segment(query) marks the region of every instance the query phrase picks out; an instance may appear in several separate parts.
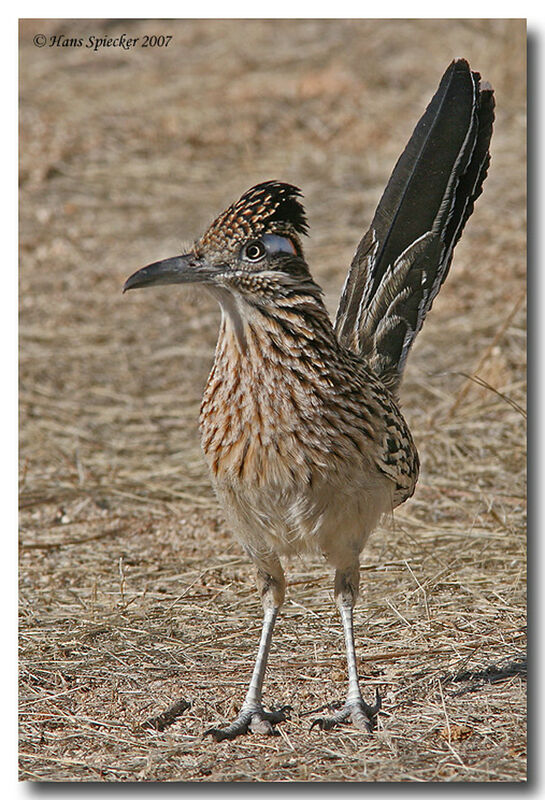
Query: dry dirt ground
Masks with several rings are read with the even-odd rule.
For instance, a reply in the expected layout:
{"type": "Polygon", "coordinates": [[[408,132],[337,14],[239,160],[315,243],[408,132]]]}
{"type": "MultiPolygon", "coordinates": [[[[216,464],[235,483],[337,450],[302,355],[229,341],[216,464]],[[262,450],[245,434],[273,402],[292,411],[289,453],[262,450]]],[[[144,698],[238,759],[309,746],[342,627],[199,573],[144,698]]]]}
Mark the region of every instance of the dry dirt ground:
{"type": "Polygon", "coordinates": [[[21,24],[20,519],[20,778],[32,781],[524,781],[526,776],[525,619],[525,30],[523,22],[498,20],[386,21],[174,21],[26,20],[21,24]],[[259,634],[261,616],[250,564],[222,521],[200,452],[196,417],[212,357],[220,312],[205,296],[164,289],[121,296],[122,281],[139,266],[180,251],[181,242],[194,239],[220,210],[255,182],[275,177],[303,187],[312,229],[306,255],[333,311],[355,245],[368,222],[395,161],[451,58],[464,55],[496,87],[497,119],[490,176],[456,255],[452,271],[409,361],[402,401],[424,465],[416,495],[375,535],[362,557],[362,597],[356,613],[356,638],[366,697],[379,687],[384,699],[377,733],[371,736],[347,728],[327,734],[308,729],[313,710],[344,695],[346,675],[341,625],[332,601],[331,571],[319,560],[288,563],[289,595],[275,636],[265,691],[266,703],[293,705],[292,718],[273,739],[250,736],[222,745],[201,737],[207,726],[230,720],[243,696],[259,634]],[[169,47],[100,50],[34,46],[35,33],[82,37],[123,33],[172,35],[169,47]],[[143,724],[181,698],[193,705],[160,732],[143,724]]]}

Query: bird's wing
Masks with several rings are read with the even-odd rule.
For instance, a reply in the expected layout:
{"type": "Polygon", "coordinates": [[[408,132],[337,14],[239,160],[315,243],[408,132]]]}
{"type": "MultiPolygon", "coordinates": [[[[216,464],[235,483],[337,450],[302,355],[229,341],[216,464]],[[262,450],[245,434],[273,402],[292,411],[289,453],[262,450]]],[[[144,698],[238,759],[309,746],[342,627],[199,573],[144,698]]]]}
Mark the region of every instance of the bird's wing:
{"type": "Polygon", "coordinates": [[[438,88],[397,163],[375,213],[371,226],[359,243],[343,289],[336,318],[335,329],[340,342],[366,358],[374,369],[394,391],[398,386],[409,350],[449,270],[454,248],[481,192],[490,161],[489,146],[494,118],[494,99],[492,87],[480,83],[480,73],[472,72],[466,60],[459,59],[452,62],[443,76],[438,88]]]}

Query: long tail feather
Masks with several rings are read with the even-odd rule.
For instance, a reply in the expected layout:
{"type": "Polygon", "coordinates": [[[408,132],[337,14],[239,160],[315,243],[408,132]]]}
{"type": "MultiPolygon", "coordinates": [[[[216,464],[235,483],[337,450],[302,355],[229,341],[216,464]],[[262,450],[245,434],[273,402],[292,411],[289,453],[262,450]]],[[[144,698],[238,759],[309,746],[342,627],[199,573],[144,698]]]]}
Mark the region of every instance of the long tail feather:
{"type": "Polygon", "coordinates": [[[460,59],[452,62],[443,76],[437,91],[415,129],[391,176],[369,229],[363,237],[355,253],[340,300],[335,327],[340,342],[365,357],[394,392],[399,385],[409,350],[449,270],[454,248],[481,192],[490,161],[489,148],[494,118],[494,92],[488,84],[480,85],[480,74],[471,71],[467,61],[460,59]]]}

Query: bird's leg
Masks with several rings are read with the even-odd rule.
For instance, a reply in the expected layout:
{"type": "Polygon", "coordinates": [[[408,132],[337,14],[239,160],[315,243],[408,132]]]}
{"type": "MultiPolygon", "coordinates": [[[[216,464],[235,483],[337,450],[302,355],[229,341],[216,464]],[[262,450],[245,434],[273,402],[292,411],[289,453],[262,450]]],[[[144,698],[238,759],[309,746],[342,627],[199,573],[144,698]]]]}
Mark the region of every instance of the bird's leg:
{"type": "Polygon", "coordinates": [[[381,700],[377,690],[374,705],[370,706],[363,699],[360,689],[355,649],[353,623],[353,608],[358,595],[359,577],[359,565],[347,570],[337,570],[335,577],[335,593],[342,620],[346,649],[348,672],[348,693],[343,707],[336,713],[331,716],[316,718],[311,725],[311,729],[316,726],[323,730],[329,730],[343,723],[351,723],[360,730],[373,731],[375,718],[381,706],[381,700]]]}
{"type": "Polygon", "coordinates": [[[217,742],[227,739],[233,739],[250,731],[267,735],[276,735],[274,724],[287,720],[290,707],[286,706],[269,712],[265,711],[262,705],[262,689],[275,621],[284,598],[285,584],[284,575],[279,561],[275,556],[267,561],[267,568],[258,567],[257,583],[261,594],[264,611],[263,625],[256,662],[245,699],[238,717],[227,728],[211,728],[204,733],[215,737],[217,742]]]}

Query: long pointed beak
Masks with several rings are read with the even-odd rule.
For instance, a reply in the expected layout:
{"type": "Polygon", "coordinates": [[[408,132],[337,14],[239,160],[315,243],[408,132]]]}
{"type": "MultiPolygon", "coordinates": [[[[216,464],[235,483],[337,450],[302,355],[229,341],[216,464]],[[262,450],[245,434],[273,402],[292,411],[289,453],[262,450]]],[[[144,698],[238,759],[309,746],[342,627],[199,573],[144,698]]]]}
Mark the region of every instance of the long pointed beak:
{"type": "Polygon", "coordinates": [[[129,277],[123,286],[123,293],[131,289],[162,285],[190,283],[209,283],[215,271],[203,261],[193,254],[187,254],[162,260],[151,264],[139,270],[129,277]]]}

